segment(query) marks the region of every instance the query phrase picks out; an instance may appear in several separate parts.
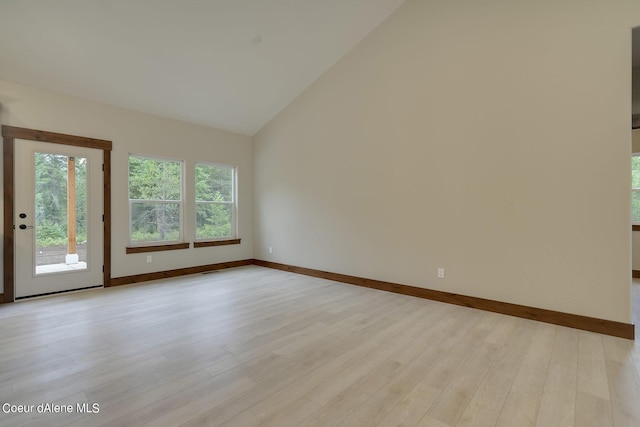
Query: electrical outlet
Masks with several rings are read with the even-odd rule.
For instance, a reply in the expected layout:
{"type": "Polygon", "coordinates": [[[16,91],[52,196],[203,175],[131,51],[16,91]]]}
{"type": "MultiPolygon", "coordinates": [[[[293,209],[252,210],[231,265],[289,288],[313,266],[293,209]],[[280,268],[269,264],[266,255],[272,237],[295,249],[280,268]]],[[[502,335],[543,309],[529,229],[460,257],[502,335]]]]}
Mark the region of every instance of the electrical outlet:
{"type": "Polygon", "coordinates": [[[151,263],[152,261],[152,255],[147,255],[146,259],[147,263],[151,263]]]}
{"type": "Polygon", "coordinates": [[[443,268],[438,268],[437,271],[437,277],[440,279],[444,279],[445,277],[445,269],[443,268]]]}
{"type": "Polygon", "coordinates": [[[273,252],[273,247],[270,246],[268,249],[269,253],[272,254],[273,252]]]}

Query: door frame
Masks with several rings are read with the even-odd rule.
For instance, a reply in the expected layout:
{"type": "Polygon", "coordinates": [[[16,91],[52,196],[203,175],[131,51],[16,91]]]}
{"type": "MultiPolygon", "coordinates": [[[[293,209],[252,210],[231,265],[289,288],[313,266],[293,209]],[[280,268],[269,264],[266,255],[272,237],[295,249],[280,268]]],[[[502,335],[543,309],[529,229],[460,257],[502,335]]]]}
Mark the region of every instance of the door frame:
{"type": "Polygon", "coordinates": [[[15,214],[14,200],[15,186],[15,160],[14,156],[15,140],[27,140],[98,149],[103,150],[103,207],[104,211],[103,260],[103,286],[108,288],[111,284],[111,157],[112,145],[111,141],[17,127],[2,125],[3,147],[3,191],[4,195],[3,224],[4,235],[3,240],[3,268],[4,295],[2,302],[6,303],[13,302],[15,298],[15,276],[14,267],[15,261],[14,234],[15,226],[14,222],[15,214]]]}

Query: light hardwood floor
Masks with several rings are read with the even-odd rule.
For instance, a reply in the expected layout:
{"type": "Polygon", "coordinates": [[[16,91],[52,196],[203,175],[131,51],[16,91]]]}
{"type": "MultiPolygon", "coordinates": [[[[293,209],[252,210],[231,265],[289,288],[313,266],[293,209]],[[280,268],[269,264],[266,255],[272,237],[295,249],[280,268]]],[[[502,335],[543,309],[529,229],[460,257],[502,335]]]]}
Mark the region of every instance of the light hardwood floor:
{"type": "Polygon", "coordinates": [[[632,341],[258,267],[252,266],[151,283],[63,295],[0,306],[0,403],[35,405],[46,403],[73,405],[73,414],[0,414],[0,426],[196,426],[200,425],[249,426],[563,426],[640,426],[640,345],[632,341]],[[98,414],[76,414],[77,403],[99,404],[98,414]]]}

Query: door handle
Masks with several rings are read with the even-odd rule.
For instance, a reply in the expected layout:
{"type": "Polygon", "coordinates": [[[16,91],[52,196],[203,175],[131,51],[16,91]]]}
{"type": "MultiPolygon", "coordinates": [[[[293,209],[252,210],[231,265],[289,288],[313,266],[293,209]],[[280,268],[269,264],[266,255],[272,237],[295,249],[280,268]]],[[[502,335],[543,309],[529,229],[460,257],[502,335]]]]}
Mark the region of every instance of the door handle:
{"type": "Polygon", "coordinates": [[[32,229],[35,227],[33,226],[28,226],[24,224],[20,224],[19,227],[22,230],[28,229],[32,229]]]}

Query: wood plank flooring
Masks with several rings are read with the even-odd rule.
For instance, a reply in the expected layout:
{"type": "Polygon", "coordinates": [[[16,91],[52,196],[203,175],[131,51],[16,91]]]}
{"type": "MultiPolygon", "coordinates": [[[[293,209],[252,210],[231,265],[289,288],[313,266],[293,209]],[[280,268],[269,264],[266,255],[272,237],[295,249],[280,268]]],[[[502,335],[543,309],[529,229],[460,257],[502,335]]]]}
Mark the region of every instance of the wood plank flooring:
{"type": "MultiPolygon", "coordinates": [[[[68,294],[0,306],[0,420],[0,426],[448,426],[640,426],[640,344],[632,341],[264,268],[252,266],[128,286],[68,294]],[[38,413],[38,404],[71,405],[71,413],[38,413]],[[34,405],[32,413],[4,413],[9,405],[34,405]],[[99,413],[78,413],[78,404],[98,405],[99,413]]],[[[634,283],[634,300],[640,304],[640,281],[634,283]]]]}

